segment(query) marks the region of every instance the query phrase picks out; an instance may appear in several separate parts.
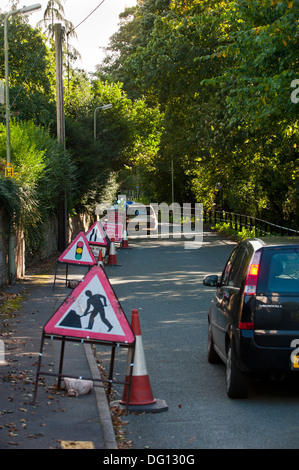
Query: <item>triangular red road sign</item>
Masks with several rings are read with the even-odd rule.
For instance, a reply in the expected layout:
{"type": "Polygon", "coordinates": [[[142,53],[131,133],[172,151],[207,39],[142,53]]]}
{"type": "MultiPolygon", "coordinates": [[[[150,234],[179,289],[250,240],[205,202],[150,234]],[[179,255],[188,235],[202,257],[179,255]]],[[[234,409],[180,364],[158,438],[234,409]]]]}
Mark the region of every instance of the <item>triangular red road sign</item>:
{"type": "Polygon", "coordinates": [[[75,337],[86,339],[130,344],[134,342],[135,337],[104,270],[101,266],[94,266],[85,276],[79,284],[65,300],[44,327],[45,334],[64,336],[75,337]]]}
{"type": "Polygon", "coordinates": [[[103,227],[100,221],[96,221],[85,234],[87,240],[90,244],[106,246],[110,244],[110,240],[103,227]]]}
{"type": "Polygon", "coordinates": [[[95,258],[92,252],[88,242],[83,231],[81,231],[61,255],[58,259],[59,262],[75,264],[86,265],[96,265],[97,263],[95,258]]]}

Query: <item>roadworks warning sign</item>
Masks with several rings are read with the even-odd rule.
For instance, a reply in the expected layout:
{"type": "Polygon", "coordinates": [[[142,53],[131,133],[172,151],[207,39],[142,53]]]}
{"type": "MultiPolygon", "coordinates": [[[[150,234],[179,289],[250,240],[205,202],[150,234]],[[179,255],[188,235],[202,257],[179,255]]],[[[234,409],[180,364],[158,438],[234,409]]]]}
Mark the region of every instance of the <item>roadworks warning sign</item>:
{"type": "Polygon", "coordinates": [[[58,259],[59,262],[66,263],[84,265],[93,265],[97,264],[96,260],[94,256],[87,240],[83,231],[76,236],[76,237],[61,255],[58,259]]]}
{"type": "Polygon", "coordinates": [[[53,335],[57,335],[96,340],[129,344],[133,343],[135,339],[134,334],[116,296],[103,268],[100,266],[94,266],[86,275],[53,315],[44,328],[45,333],[53,335]]]}

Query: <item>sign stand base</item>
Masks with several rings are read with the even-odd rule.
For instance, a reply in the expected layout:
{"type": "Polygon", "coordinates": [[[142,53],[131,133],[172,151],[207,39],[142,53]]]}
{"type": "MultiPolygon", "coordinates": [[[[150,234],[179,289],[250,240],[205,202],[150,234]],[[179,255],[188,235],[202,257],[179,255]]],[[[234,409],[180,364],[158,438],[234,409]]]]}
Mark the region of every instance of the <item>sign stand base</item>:
{"type": "Polygon", "coordinates": [[[132,343],[118,343],[112,342],[83,339],[75,337],[60,336],[48,334],[44,331],[43,331],[40,348],[36,377],[33,401],[34,404],[36,402],[39,380],[39,376],[53,376],[58,378],[57,386],[59,391],[61,388],[61,380],[65,377],[74,378],[84,380],[92,380],[96,386],[95,382],[106,382],[108,386],[107,393],[111,394],[112,383],[115,383],[128,385],[128,396],[125,408],[126,413],[128,413],[128,408],[132,379],[135,349],[135,341],[132,343]],[[98,344],[112,347],[111,352],[109,375],[107,379],[96,379],[92,377],[81,377],[63,374],[63,366],[65,346],[66,341],[74,342],[98,344]],[[58,373],[41,371],[41,366],[44,347],[44,343],[46,338],[53,340],[60,340],[61,344],[60,359],[59,364],[58,373]],[[118,381],[113,379],[113,374],[115,355],[115,351],[117,347],[125,347],[132,348],[132,363],[130,366],[130,370],[129,381],[118,381]]]}
{"type": "MultiPolygon", "coordinates": [[[[76,264],[68,263],[57,261],[55,270],[53,286],[53,291],[55,288],[56,279],[59,279],[57,276],[58,266],[64,264],[65,264],[66,267],[65,278],[65,287],[67,287],[68,279],[68,274],[69,264],[72,264],[72,266],[88,267],[88,271],[94,266],[90,265],[80,265],[76,264]]],[[[60,278],[60,279],[64,279],[64,278],[60,278]]]]}

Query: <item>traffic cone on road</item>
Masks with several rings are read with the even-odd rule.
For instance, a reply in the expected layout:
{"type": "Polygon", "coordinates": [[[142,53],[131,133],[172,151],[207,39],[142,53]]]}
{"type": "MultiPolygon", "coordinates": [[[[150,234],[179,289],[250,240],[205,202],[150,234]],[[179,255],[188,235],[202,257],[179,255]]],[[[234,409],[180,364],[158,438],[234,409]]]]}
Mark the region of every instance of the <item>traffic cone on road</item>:
{"type": "Polygon", "coordinates": [[[98,266],[102,266],[104,268],[103,258],[102,254],[102,250],[100,249],[99,251],[97,263],[98,266]]]}
{"type": "Polygon", "coordinates": [[[117,261],[116,250],[115,243],[115,239],[113,238],[111,238],[111,242],[109,252],[108,261],[107,265],[118,266],[119,266],[118,262],[117,261]]]}
{"type": "Polygon", "coordinates": [[[121,247],[123,249],[125,248],[126,249],[130,248],[128,242],[127,236],[127,232],[128,231],[124,230],[124,235],[122,240],[121,247]]]}
{"type": "Polygon", "coordinates": [[[132,350],[129,350],[128,354],[126,376],[125,383],[122,400],[118,403],[123,406],[128,406],[128,411],[139,412],[157,412],[166,411],[168,408],[164,400],[156,399],[153,396],[149,378],[147,371],[143,347],[142,338],[139,320],[138,309],[132,310],[131,326],[132,330],[135,335],[135,345],[134,362],[131,380],[130,388],[129,390],[130,376],[130,368],[132,361],[132,350]]]}

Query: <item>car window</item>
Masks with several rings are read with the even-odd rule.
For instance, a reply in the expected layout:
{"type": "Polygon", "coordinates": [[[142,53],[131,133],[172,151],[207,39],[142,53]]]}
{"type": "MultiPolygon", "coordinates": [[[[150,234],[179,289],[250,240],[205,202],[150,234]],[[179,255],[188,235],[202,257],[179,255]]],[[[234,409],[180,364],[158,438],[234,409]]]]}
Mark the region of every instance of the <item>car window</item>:
{"type": "Polygon", "coordinates": [[[141,207],[138,209],[139,215],[147,215],[147,211],[148,211],[150,210],[146,208],[148,207],[141,207]]]}
{"type": "Polygon", "coordinates": [[[248,257],[246,248],[242,245],[239,250],[233,264],[228,282],[228,286],[240,287],[248,264],[248,261],[246,264],[246,260],[248,257]]]}
{"type": "Polygon", "coordinates": [[[238,245],[233,251],[228,260],[222,274],[221,283],[223,285],[228,285],[231,274],[232,269],[234,262],[237,257],[240,248],[238,245]]]}
{"type": "Polygon", "coordinates": [[[153,210],[151,206],[129,206],[127,209],[127,215],[130,216],[147,215],[151,215],[153,212],[153,210]]]}
{"type": "Polygon", "coordinates": [[[289,250],[273,251],[265,252],[262,259],[262,268],[259,277],[259,290],[267,291],[273,293],[299,293],[299,250],[293,249],[294,250],[287,249],[289,250]]]}

